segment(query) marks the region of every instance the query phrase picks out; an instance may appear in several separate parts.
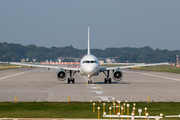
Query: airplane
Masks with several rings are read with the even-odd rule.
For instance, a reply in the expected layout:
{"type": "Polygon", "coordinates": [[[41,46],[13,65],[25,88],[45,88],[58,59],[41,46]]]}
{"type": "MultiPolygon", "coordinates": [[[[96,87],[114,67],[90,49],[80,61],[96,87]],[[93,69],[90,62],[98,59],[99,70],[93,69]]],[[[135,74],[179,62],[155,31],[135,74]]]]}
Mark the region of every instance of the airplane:
{"type": "MultiPolygon", "coordinates": [[[[74,59],[80,60],[80,67],[78,68],[65,67],[61,66],[56,66],[40,65],[30,64],[20,63],[16,63],[12,62],[11,64],[20,65],[39,67],[51,69],[50,68],[58,69],[58,71],[56,73],[57,80],[62,81],[66,80],[67,78],[67,71],[69,71],[70,77],[69,79],[68,77],[68,85],[70,82],[75,83],[75,79],[72,77],[76,74],[74,73],[81,72],[79,73],[83,76],[87,76],[89,78],[88,83],[88,84],[92,84],[92,82],[91,77],[99,75],[99,73],[103,72],[106,77],[104,80],[105,85],[107,82],[111,83],[111,79],[109,73],[111,71],[112,71],[112,75],[114,80],[117,81],[121,81],[123,78],[123,71],[122,73],[121,69],[136,67],[150,66],[161,65],[165,65],[169,63],[163,63],[145,64],[134,65],[126,66],[120,66],[103,68],[99,67],[99,59],[95,56],[90,53],[90,47],[89,30],[89,26],[88,29],[88,44],[87,55],[84,55],[81,59],[77,58],[71,58],[74,59]]],[[[100,59],[102,59],[101,57],[100,59]]]]}

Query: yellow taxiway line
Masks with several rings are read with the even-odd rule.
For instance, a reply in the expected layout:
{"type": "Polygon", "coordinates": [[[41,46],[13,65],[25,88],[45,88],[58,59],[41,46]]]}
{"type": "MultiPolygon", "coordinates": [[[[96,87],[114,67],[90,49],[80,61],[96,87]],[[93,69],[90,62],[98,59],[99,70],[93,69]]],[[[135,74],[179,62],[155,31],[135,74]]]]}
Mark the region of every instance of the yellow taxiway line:
{"type": "Polygon", "coordinates": [[[89,85],[89,83],[88,85],[86,81],[85,83],[88,87],[89,85]]]}
{"type": "Polygon", "coordinates": [[[98,85],[96,83],[96,85],[99,89],[103,89],[98,85]]]}

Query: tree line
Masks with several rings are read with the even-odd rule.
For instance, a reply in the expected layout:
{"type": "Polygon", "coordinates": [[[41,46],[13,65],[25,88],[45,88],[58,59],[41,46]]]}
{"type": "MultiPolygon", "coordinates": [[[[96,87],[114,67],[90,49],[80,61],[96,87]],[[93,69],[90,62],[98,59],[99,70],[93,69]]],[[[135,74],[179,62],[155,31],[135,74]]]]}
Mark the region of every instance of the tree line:
{"type": "MultiPolygon", "coordinates": [[[[87,54],[87,49],[77,49],[72,47],[74,46],[58,47],[53,47],[49,48],[43,47],[37,47],[36,45],[32,45],[24,46],[20,44],[7,43],[5,41],[4,43],[0,43],[0,61],[5,62],[20,62],[22,58],[23,59],[24,59],[28,58],[30,62],[32,59],[36,59],[37,62],[42,62],[48,59],[54,60],[58,58],[59,57],[67,57],[80,58],[84,55],[87,54]]],[[[147,46],[146,47],[136,48],[129,47],[115,48],[107,48],[103,50],[101,49],[91,49],[91,54],[92,54],[99,58],[113,57],[117,57],[116,61],[118,62],[143,63],[141,62],[147,63],[166,62],[175,62],[176,60],[176,55],[180,55],[180,50],[176,50],[170,51],[166,49],[163,50],[159,49],[153,49],[147,46]]]]}

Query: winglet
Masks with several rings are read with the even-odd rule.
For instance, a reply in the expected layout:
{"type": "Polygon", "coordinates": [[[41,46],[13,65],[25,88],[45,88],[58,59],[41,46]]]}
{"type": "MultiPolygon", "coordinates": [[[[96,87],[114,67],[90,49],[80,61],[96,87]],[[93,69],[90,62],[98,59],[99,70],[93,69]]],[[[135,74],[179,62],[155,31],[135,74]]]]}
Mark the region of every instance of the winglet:
{"type": "Polygon", "coordinates": [[[89,36],[89,25],[88,28],[88,53],[86,54],[90,55],[90,49],[89,36]]]}

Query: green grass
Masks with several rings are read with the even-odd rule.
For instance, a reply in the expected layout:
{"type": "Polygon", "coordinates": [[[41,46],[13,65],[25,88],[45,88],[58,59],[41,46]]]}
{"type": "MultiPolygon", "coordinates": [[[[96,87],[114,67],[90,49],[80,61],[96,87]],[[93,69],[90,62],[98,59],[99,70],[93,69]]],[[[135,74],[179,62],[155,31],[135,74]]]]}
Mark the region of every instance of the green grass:
{"type": "MultiPolygon", "coordinates": [[[[102,117],[103,111],[103,103],[97,103],[96,101],[96,107],[95,105],[96,110],[94,114],[93,111],[93,107],[92,103],[86,102],[69,102],[71,103],[63,102],[20,102],[16,103],[8,102],[1,102],[0,105],[0,118],[96,118],[97,120],[97,115],[98,115],[97,111],[97,107],[100,107],[100,118],[104,118],[102,117]]],[[[136,110],[135,114],[138,115],[138,109],[142,109],[143,110],[142,115],[144,115],[144,108],[147,107],[147,112],[152,116],[158,115],[163,112],[163,115],[179,115],[180,113],[180,103],[178,102],[154,102],[150,103],[142,102],[136,102],[136,110]]],[[[106,111],[108,115],[109,113],[109,107],[112,106],[112,103],[106,103],[106,111]]],[[[131,113],[133,105],[133,103],[130,103],[130,113],[131,113]]],[[[112,108],[112,114],[115,114],[112,108]]],[[[125,113],[124,113],[122,114],[127,114],[125,113]]]]}
{"type": "MultiPolygon", "coordinates": [[[[9,66],[19,66],[21,65],[15,65],[8,63],[0,63],[0,70],[12,69],[12,67],[9,66]]],[[[21,69],[22,68],[29,67],[27,66],[21,66],[21,69]]],[[[20,67],[14,67],[13,69],[16,69],[20,67]]]]}
{"type": "MultiPolygon", "coordinates": [[[[0,63],[1,68],[2,67],[11,66],[16,66],[14,65],[13,65],[9,63],[0,63]]],[[[17,66],[19,65],[15,65],[17,66]]]]}
{"type": "Polygon", "coordinates": [[[132,69],[146,70],[153,71],[166,72],[176,73],[180,73],[180,68],[178,67],[167,65],[163,65],[161,66],[154,66],[146,67],[134,68],[132,69]]]}

